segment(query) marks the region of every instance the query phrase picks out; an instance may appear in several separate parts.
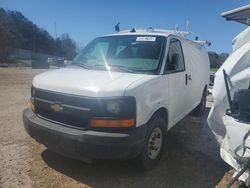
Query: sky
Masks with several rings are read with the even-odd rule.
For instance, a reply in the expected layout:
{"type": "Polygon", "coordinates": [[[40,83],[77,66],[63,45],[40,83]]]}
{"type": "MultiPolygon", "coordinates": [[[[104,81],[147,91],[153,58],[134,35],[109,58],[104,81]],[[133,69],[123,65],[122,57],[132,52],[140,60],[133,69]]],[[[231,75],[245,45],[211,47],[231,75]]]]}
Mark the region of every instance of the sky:
{"type": "Polygon", "coordinates": [[[119,21],[121,30],[135,28],[149,28],[174,29],[177,23],[180,30],[185,30],[187,20],[189,20],[189,30],[199,35],[202,39],[210,41],[213,44],[207,49],[218,53],[225,52],[229,53],[232,51],[231,42],[234,37],[247,26],[234,22],[228,22],[220,16],[222,12],[245,5],[250,3],[250,0],[171,0],[111,0],[24,0],[0,0],[0,7],[10,10],[16,10],[21,12],[29,19],[40,27],[47,30],[53,37],[59,36],[63,33],[69,33],[72,39],[80,46],[84,46],[94,38],[103,35],[113,33],[115,24],[119,21]]]}

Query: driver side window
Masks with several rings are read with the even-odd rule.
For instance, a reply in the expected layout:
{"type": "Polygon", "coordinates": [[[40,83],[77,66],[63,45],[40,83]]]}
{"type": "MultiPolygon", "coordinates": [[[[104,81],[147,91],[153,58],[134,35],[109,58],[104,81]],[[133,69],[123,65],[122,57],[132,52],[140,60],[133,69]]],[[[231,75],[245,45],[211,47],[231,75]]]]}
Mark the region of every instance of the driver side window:
{"type": "Polygon", "coordinates": [[[182,49],[180,41],[177,39],[172,39],[170,40],[169,49],[166,62],[165,67],[164,73],[173,73],[178,72],[185,71],[185,69],[184,58],[182,49]]]}

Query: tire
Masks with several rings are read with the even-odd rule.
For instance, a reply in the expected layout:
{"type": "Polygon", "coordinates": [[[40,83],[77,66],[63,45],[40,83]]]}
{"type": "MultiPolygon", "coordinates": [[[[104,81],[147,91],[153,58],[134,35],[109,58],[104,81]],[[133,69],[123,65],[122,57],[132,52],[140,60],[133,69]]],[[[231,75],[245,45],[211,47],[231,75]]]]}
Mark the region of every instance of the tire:
{"type": "Polygon", "coordinates": [[[145,140],[143,149],[141,153],[138,157],[137,159],[139,167],[143,170],[149,170],[156,166],[157,163],[160,159],[162,155],[166,142],[166,124],[165,120],[162,117],[158,116],[154,118],[148,123],[148,128],[145,140]]]}
{"type": "Polygon", "coordinates": [[[203,92],[201,100],[198,106],[194,109],[192,114],[195,116],[200,117],[202,116],[205,110],[206,104],[207,89],[205,88],[203,92]]]}

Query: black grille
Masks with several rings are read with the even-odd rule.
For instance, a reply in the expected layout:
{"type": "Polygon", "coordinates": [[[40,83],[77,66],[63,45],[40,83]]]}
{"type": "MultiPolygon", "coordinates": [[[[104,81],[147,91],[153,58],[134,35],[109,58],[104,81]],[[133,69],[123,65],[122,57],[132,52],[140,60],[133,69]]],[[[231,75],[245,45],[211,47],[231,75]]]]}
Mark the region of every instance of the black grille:
{"type": "Polygon", "coordinates": [[[53,102],[56,101],[60,101],[64,103],[65,104],[86,108],[89,108],[95,105],[95,101],[91,98],[84,97],[75,95],[61,93],[48,91],[37,89],[35,89],[35,97],[38,98],[51,101],[53,102]]]}
{"type": "Polygon", "coordinates": [[[91,117],[92,117],[92,112],[91,110],[95,104],[95,101],[89,98],[84,98],[80,96],[70,95],[59,93],[47,91],[37,89],[36,88],[34,97],[36,109],[36,113],[41,116],[47,119],[54,121],[72,126],[75,126],[81,128],[85,128],[89,126],[89,122],[91,117]],[[59,111],[54,111],[51,106],[55,104],[59,104],[62,108],[63,106],[63,110],[59,111]]]}
{"type": "Polygon", "coordinates": [[[57,113],[44,109],[42,109],[38,107],[37,112],[37,114],[47,119],[61,123],[68,125],[77,127],[81,128],[85,128],[89,126],[89,121],[88,119],[75,116],[69,114],[61,113],[57,113]]]}

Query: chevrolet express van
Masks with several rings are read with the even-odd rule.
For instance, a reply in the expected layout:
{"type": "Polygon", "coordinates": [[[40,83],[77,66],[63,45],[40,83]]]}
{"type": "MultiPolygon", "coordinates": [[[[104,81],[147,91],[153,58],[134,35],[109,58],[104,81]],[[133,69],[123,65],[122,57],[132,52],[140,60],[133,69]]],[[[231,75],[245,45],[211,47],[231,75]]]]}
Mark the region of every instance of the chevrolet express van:
{"type": "Polygon", "coordinates": [[[160,158],[166,143],[166,132],[193,110],[197,115],[201,115],[205,107],[207,89],[209,82],[209,64],[208,53],[203,44],[187,39],[177,32],[165,30],[134,30],[128,31],[122,31],[117,33],[96,38],[85,47],[75,58],[71,64],[64,68],[50,71],[38,75],[33,79],[31,91],[31,108],[24,110],[23,115],[24,126],[28,134],[51,150],[66,156],[90,162],[94,159],[121,160],[136,158],[143,169],[151,169],[160,158]]]}

